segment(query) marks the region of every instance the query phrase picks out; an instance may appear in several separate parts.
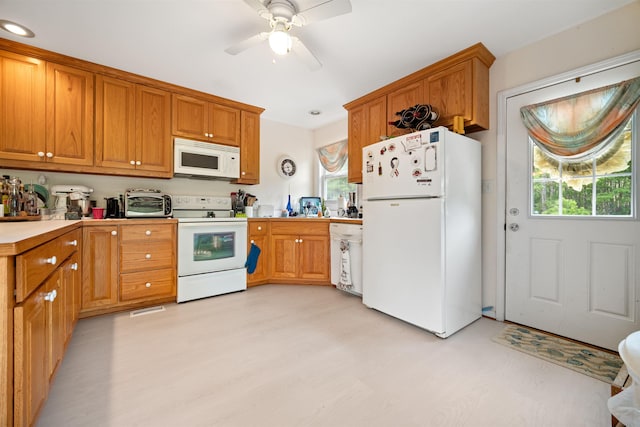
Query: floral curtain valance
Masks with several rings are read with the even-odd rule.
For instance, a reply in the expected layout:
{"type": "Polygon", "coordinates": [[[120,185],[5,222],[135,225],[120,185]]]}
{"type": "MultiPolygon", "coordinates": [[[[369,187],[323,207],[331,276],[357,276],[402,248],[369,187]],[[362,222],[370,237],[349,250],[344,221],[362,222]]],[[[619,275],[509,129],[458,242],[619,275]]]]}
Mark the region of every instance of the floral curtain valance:
{"type": "Polygon", "coordinates": [[[334,172],[340,170],[347,160],[348,156],[348,148],[347,141],[343,140],[317,149],[317,153],[322,166],[329,172],[334,172]]]}
{"type": "Polygon", "coordinates": [[[523,122],[534,142],[542,150],[554,156],[577,159],[587,156],[603,148],[621,132],[628,119],[638,105],[640,98],[640,77],[616,84],[542,103],[522,107],[520,111],[523,122]]]}

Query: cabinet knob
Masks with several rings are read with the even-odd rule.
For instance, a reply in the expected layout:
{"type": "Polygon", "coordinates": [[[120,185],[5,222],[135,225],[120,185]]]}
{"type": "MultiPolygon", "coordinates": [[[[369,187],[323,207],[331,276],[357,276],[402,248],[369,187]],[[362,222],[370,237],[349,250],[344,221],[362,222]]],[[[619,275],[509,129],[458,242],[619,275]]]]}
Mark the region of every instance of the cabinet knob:
{"type": "Polygon", "coordinates": [[[46,259],[45,262],[45,263],[55,265],[57,261],[56,255],[46,259]]]}
{"type": "Polygon", "coordinates": [[[243,176],[247,174],[245,173],[247,172],[243,171],[241,173],[243,176]]]}
{"type": "Polygon", "coordinates": [[[39,157],[43,158],[45,155],[45,153],[41,151],[37,153],[38,157],[39,157]]]}
{"type": "Polygon", "coordinates": [[[303,243],[303,239],[299,239],[299,243],[303,243]]]}
{"type": "Polygon", "coordinates": [[[52,302],[56,299],[57,293],[57,292],[55,289],[45,294],[44,299],[46,301],[52,302]]]}
{"type": "Polygon", "coordinates": [[[147,253],[145,256],[146,259],[151,259],[151,254],[147,253]]]}
{"type": "Polygon", "coordinates": [[[130,164],[133,165],[135,165],[135,161],[134,160],[130,160],[130,164]]]}
{"type": "Polygon", "coordinates": [[[76,240],[72,240],[70,243],[71,246],[78,246],[78,241],[76,240]]]}
{"type": "Polygon", "coordinates": [[[151,231],[150,230],[146,230],[145,233],[146,236],[150,236],[151,235],[151,231]]]}
{"type": "Polygon", "coordinates": [[[262,227],[260,226],[259,225],[257,229],[259,230],[257,231],[260,231],[262,230],[262,227]]]}
{"type": "Polygon", "coordinates": [[[46,155],[47,158],[52,158],[54,157],[53,153],[49,152],[47,152],[46,155]]]}
{"type": "Polygon", "coordinates": [[[295,239],[295,243],[298,243],[299,241],[299,239],[295,239]]]}
{"type": "Polygon", "coordinates": [[[76,270],[77,272],[78,268],[78,264],[77,262],[72,264],[71,264],[70,268],[72,269],[70,270],[76,270]]]}
{"type": "Polygon", "coordinates": [[[117,232],[118,231],[115,230],[111,231],[111,235],[114,236],[118,235],[117,234],[117,232]]]}
{"type": "Polygon", "coordinates": [[[138,162],[137,160],[135,164],[139,166],[140,164],[141,166],[141,161],[138,160],[138,162]]]}
{"type": "Polygon", "coordinates": [[[255,243],[254,240],[250,240],[250,243],[253,244],[255,243]]]}
{"type": "Polygon", "coordinates": [[[146,288],[150,288],[151,287],[151,283],[149,282],[148,281],[145,285],[146,288]]]}

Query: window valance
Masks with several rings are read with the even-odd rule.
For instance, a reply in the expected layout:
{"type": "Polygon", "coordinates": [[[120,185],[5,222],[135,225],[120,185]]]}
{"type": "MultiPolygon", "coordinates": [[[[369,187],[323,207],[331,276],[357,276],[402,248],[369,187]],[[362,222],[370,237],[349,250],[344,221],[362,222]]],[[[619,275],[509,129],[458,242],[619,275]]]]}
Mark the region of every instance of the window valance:
{"type": "Polygon", "coordinates": [[[334,172],[340,170],[347,160],[348,156],[348,147],[347,140],[344,140],[321,147],[316,150],[320,161],[323,167],[329,172],[334,172]]]}

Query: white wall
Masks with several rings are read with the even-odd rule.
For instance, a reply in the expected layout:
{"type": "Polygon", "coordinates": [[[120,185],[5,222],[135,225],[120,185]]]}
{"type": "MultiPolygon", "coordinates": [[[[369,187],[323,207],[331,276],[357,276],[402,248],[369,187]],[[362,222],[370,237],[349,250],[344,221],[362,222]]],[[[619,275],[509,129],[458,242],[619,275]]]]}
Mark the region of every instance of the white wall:
{"type": "Polygon", "coordinates": [[[490,109],[491,119],[490,130],[472,134],[472,138],[479,139],[482,143],[483,167],[483,181],[490,191],[483,194],[483,306],[496,306],[497,277],[505,273],[496,269],[497,245],[498,239],[503,237],[498,228],[504,219],[504,212],[497,212],[497,198],[496,190],[504,180],[504,176],[497,176],[497,97],[499,92],[575,69],[629,52],[640,49],[640,0],[636,2],[591,21],[552,36],[496,59],[490,71],[490,109]]]}

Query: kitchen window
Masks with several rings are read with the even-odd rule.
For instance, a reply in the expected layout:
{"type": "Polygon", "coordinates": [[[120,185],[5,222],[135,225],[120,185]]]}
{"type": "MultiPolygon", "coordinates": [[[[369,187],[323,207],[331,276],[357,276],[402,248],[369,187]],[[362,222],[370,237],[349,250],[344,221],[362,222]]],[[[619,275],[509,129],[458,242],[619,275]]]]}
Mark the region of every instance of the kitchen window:
{"type": "Polygon", "coordinates": [[[348,182],[348,160],[340,169],[334,172],[327,172],[321,165],[320,168],[321,174],[320,178],[321,186],[321,192],[322,196],[325,201],[337,201],[341,194],[345,199],[348,197],[348,193],[356,191],[356,185],[348,182]]]}

